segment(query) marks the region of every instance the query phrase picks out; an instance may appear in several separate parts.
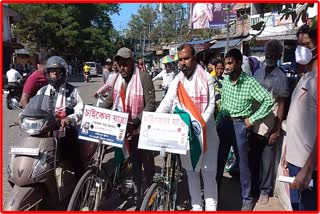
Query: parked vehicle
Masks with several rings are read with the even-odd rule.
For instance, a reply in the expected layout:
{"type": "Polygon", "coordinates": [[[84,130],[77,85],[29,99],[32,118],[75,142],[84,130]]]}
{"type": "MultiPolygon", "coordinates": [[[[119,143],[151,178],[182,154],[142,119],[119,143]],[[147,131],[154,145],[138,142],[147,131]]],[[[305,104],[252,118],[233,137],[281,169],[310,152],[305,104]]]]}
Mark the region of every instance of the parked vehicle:
{"type": "Polygon", "coordinates": [[[50,210],[61,209],[65,209],[76,184],[75,174],[70,161],[60,159],[60,138],[66,130],[59,128],[60,122],[54,117],[53,96],[37,95],[30,99],[29,103],[19,116],[19,123],[10,126],[19,125],[22,131],[29,135],[23,140],[13,142],[10,152],[11,154],[11,161],[7,168],[8,180],[12,188],[10,195],[4,206],[4,210],[9,210],[13,211],[22,210],[41,210],[46,209],[50,210]]]}
{"type": "Polygon", "coordinates": [[[85,64],[89,66],[90,68],[90,75],[93,76],[97,76],[98,72],[98,67],[97,63],[93,62],[86,62],[85,64]]]}
{"type": "Polygon", "coordinates": [[[4,93],[6,96],[6,105],[9,110],[17,109],[21,109],[20,101],[22,94],[23,86],[28,76],[28,74],[27,73],[23,73],[23,79],[21,80],[16,84],[7,84],[4,88],[4,93]]]}

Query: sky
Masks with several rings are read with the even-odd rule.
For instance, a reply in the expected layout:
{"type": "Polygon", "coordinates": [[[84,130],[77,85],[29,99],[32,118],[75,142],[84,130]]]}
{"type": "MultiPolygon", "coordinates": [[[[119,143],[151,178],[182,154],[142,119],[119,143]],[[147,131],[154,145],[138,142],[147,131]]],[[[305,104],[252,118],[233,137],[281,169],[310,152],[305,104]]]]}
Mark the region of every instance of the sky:
{"type": "Polygon", "coordinates": [[[111,17],[114,28],[118,31],[122,31],[123,29],[127,28],[127,24],[129,21],[131,17],[131,14],[137,14],[138,9],[141,4],[133,3],[126,3],[124,4],[120,4],[120,8],[121,8],[119,17],[117,14],[112,15],[111,17]]]}

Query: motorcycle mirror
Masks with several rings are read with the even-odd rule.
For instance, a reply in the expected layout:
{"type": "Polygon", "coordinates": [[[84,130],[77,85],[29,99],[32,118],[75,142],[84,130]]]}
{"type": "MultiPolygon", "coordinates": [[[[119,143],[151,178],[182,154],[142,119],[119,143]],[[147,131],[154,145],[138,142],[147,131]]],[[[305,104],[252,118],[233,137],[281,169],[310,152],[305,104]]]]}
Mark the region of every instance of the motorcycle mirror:
{"type": "Polygon", "coordinates": [[[9,125],[9,128],[16,126],[20,125],[19,124],[18,122],[13,122],[13,123],[9,125]]]}

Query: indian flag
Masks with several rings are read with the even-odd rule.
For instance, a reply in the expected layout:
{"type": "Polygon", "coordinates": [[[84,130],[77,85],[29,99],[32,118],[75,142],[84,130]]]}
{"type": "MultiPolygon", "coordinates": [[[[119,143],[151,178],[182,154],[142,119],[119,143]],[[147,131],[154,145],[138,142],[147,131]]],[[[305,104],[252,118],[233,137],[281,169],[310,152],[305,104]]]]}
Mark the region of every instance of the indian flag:
{"type": "MultiPolygon", "coordinates": [[[[129,143],[127,139],[126,138],[124,144],[122,148],[115,148],[115,160],[116,166],[120,166],[121,163],[130,156],[129,149],[129,143]]],[[[125,85],[121,84],[120,90],[116,97],[113,107],[113,110],[124,112],[125,112],[125,91],[124,86],[125,85]]]]}
{"type": "Polygon", "coordinates": [[[195,169],[200,158],[201,154],[205,153],[207,149],[206,128],[206,124],[201,115],[201,114],[183,86],[181,82],[179,82],[177,91],[179,103],[175,108],[174,113],[178,113],[181,118],[189,127],[189,133],[190,153],[193,170],[195,169]]]}

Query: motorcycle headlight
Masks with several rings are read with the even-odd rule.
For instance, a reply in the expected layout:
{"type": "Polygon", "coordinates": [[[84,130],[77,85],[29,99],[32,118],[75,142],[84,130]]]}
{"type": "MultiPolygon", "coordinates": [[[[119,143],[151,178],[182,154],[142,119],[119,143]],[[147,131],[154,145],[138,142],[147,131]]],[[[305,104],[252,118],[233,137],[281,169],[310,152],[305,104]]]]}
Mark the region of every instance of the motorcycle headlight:
{"type": "Polygon", "coordinates": [[[47,164],[46,159],[47,161],[47,152],[44,152],[39,160],[34,163],[33,170],[31,176],[32,177],[36,177],[42,173],[43,173],[46,168],[47,164]]]}
{"type": "Polygon", "coordinates": [[[42,126],[43,127],[45,120],[43,119],[25,118],[22,121],[20,126],[23,131],[31,135],[40,134],[41,130],[42,126]]]}

